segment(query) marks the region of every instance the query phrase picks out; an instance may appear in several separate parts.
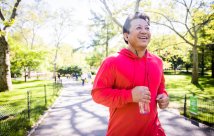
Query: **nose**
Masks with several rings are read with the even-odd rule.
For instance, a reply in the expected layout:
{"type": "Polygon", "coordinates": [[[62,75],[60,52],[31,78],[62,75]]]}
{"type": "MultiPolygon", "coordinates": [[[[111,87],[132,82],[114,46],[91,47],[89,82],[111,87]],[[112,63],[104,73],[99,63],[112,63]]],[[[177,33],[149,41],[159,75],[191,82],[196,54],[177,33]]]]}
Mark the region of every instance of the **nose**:
{"type": "Polygon", "coordinates": [[[147,33],[147,30],[143,27],[142,29],[141,27],[140,33],[147,33]]]}

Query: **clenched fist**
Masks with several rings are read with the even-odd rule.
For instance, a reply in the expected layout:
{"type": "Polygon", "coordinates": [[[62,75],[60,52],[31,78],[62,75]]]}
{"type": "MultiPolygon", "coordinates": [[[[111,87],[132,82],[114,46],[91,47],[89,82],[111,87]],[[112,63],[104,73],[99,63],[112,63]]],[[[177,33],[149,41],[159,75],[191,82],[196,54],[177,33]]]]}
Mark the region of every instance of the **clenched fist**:
{"type": "Polygon", "coordinates": [[[164,109],[168,107],[169,103],[169,98],[166,94],[162,93],[164,94],[159,94],[156,99],[160,109],[164,109]]]}
{"type": "Polygon", "coordinates": [[[150,103],[151,95],[150,91],[149,91],[148,87],[144,86],[137,86],[133,88],[132,91],[132,96],[133,102],[139,102],[150,103]]]}

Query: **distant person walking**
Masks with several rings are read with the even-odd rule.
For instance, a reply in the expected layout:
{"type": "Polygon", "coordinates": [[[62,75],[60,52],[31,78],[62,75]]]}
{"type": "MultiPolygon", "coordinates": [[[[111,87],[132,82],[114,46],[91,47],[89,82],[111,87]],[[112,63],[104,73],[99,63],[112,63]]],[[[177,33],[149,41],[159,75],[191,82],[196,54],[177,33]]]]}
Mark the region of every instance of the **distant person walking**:
{"type": "Polygon", "coordinates": [[[17,76],[18,75],[14,74],[14,78],[16,81],[17,76]]]}
{"type": "Polygon", "coordinates": [[[82,82],[82,86],[84,86],[87,76],[86,74],[82,74],[81,77],[82,82]]]}
{"type": "Polygon", "coordinates": [[[58,78],[59,80],[61,76],[59,72],[58,74],[58,78]]]}

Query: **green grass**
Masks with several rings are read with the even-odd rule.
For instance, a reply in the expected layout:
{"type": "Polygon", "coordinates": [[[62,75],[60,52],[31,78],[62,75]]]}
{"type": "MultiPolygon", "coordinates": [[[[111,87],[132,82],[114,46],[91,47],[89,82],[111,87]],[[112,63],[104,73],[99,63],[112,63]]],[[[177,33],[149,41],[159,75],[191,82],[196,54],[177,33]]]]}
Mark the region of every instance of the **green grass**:
{"type": "Polygon", "coordinates": [[[194,94],[198,96],[199,97],[206,99],[213,99],[214,97],[214,78],[206,77],[200,77],[199,80],[199,84],[200,85],[196,86],[192,84],[191,83],[191,76],[189,75],[165,75],[166,85],[167,90],[170,95],[179,95],[179,94],[183,95],[185,94],[190,95],[194,94]]]}
{"type": "MultiPolygon", "coordinates": [[[[1,92],[0,95],[0,115],[2,115],[6,117],[4,119],[0,120],[0,127],[1,125],[0,131],[10,132],[5,135],[14,135],[12,134],[21,135],[25,135],[27,131],[32,125],[36,123],[39,118],[44,112],[54,101],[57,96],[58,92],[57,90],[61,87],[59,85],[55,86],[53,86],[53,81],[35,80],[33,80],[25,82],[17,80],[13,80],[13,90],[5,92],[1,92]],[[28,118],[27,107],[27,93],[29,90],[30,98],[30,119],[28,118]],[[46,97],[47,103],[45,103],[45,88],[46,90],[46,97]],[[55,88],[57,87],[58,89],[55,88]]],[[[0,135],[1,136],[1,132],[0,135]]]]}
{"type": "Polygon", "coordinates": [[[181,114],[183,114],[184,100],[184,99],[186,93],[187,103],[187,116],[209,125],[213,126],[214,124],[214,120],[213,116],[214,112],[214,104],[213,106],[214,100],[213,102],[214,96],[214,78],[210,78],[210,76],[200,77],[199,80],[199,85],[194,85],[190,83],[191,81],[191,75],[186,74],[184,75],[165,75],[166,84],[166,88],[168,93],[170,97],[170,103],[169,107],[172,108],[177,108],[179,109],[181,114]],[[190,114],[189,110],[190,102],[189,97],[191,96],[193,95],[197,96],[198,100],[198,114],[197,116],[190,114]]]}

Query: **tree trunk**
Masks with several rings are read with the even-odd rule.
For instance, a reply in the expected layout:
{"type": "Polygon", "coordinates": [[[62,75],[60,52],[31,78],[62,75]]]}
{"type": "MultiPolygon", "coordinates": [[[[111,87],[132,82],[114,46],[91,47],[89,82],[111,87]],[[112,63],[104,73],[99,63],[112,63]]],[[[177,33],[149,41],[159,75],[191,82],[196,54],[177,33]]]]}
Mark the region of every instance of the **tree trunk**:
{"type": "Polygon", "coordinates": [[[204,76],[204,66],[205,68],[204,59],[204,47],[202,47],[202,51],[201,62],[201,76],[204,76]]]}
{"type": "Polygon", "coordinates": [[[0,39],[0,92],[6,91],[7,90],[11,90],[12,88],[11,74],[10,71],[10,54],[8,42],[7,42],[5,37],[3,36],[1,36],[0,39]]]}
{"type": "Polygon", "coordinates": [[[27,82],[27,76],[28,78],[27,72],[25,67],[24,74],[25,82],[27,82]]]}
{"type": "Polygon", "coordinates": [[[196,86],[198,83],[198,56],[197,47],[195,44],[192,49],[193,49],[193,63],[192,74],[192,78],[191,83],[195,84],[196,86]]]}
{"type": "Polygon", "coordinates": [[[211,56],[211,69],[212,73],[211,77],[214,78],[214,51],[212,49],[211,51],[212,55],[211,56]]]}
{"type": "Polygon", "coordinates": [[[31,77],[31,69],[32,68],[28,67],[28,71],[27,74],[28,72],[27,76],[28,74],[28,79],[32,78],[31,77]]]}
{"type": "Polygon", "coordinates": [[[174,74],[176,74],[176,64],[173,64],[174,74]]]}
{"type": "Polygon", "coordinates": [[[108,55],[108,48],[109,44],[108,46],[109,38],[109,34],[108,27],[108,23],[106,23],[106,28],[107,26],[106,31],[106,58],[108,55]]]}
{"type": "Polygon", "coordinates": [[[139,8],[140,2],[142,0],[136,0],[134,13],[139,12],[139,8]]]}

